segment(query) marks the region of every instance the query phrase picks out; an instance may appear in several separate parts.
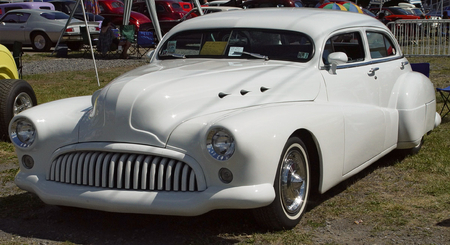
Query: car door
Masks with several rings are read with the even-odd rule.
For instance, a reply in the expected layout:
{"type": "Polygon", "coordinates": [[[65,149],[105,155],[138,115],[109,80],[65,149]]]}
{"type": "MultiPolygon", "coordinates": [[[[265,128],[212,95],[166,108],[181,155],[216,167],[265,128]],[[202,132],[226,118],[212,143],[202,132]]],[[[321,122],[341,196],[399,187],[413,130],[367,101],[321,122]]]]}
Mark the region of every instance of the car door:
{"type": "Polygon", "coordinates": [[[0,24],[0,33],[7,33],[7,35],[0,35],[0,42],[4,44],[11,44],[15,41],[19,41],[24,43],[29,42],[25,35],[26,23],[30,15],[29,13],[15,12],[9,12],[2,18],[2,22],[0,24]]]}
{"type": "Polygon", "coordinates": [[[401,54],[400,49],[392,35],[384,30],[370,28],[366,30],[367,45],[369,48],[369,55],[371,60],[373,72],[373,77],[376,78],[380,86],[379,95],[380,101],[379,105],[384,109],[388,119],[391,122],[386,125],[387,132],[385,146],[388,147],[396,144],[398,137],[398,121],[398,113],[396,107],[396,100],[392,99],[395,95],[393,91],[398,78],[403,73],[405,68],[408,63],[407,59],[401,54]]]}
{"type": "Polygon", "coordinates": [[[349,29],[331,35],[324,44],[321,65],[321,73],[326,84],[328,99],[329,103],[337,105],[341,110],[345,120],[344,161],[343,176],[347,173],[373,158],[382,152],[385,148],[386,122],[386,116],[384,111],[380,106],[380,83],[373,73],[374,66],[370,61],[367,50],[363,32],[359,29],[349,29]],[[328,62],[329,53],[340,52],[346,53],[348,59],[347,63],[338,65],[334,73],[328,62]]]}

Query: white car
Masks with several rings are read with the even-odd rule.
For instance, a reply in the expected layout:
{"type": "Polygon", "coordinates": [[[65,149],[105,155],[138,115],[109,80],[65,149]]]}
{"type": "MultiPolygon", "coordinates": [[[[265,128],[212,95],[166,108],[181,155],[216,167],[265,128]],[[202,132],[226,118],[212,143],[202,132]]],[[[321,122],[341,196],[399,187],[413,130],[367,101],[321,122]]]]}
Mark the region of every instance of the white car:
{"type": "MultiPolygon", "coordinates": [[[[17,9],[8,11],[0,20],[0,43],[6,45],[10,45],[17,41],[21,42],[25,45],[32,46],[33,49],[37,51],[49,51],[57,42],[70,16],[60,11],[41,9],[17,9]]],[[[81,35],[80,27],[85,27],[85,22],[76,19],[72,19],[70,23],[67,27],[62,38],[61,42],[66,42],[69,47],[79,47],[83,42],[82,33],[81,35]]],[[[93,39],[98,37],[100,30],[98,22],[88,22],[89,29],[93,39]]]]}
{"type": "Polygon", "coordinates": [[[435,90],[429,79],[421,73],[413,72],[392,34],[381,22],[369,16],[356,13],[307,8],[266,8],[217,13],[192,19],[175,26],[162,40],[154,52],[149,64],[122,75],[91,96],[72,98],[43,104],[25,111],[13,118],[10,127],[10,136],[15,145],[21,168],[14,181],[20,188],[37,194],[45,203],[116,212],[190,216],[202,214],[215,209],[251,209],[261,224],[273,229],[288,229],[297,225],[313,192],[323,193],[342,181],[357,173],[391,151],[397,149],[419,150],[423,136],[440,124],[440,117],[436,112],[435,90]]]}

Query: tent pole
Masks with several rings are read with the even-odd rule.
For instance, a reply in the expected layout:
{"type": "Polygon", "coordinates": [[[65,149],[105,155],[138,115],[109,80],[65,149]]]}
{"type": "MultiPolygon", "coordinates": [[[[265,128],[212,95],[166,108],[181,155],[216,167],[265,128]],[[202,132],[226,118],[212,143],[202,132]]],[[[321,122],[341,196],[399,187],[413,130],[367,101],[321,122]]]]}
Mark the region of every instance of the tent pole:
{"type": "Polygon", "coordinates": [[[61,39],[66,30],[68,25],[69,25],[70,22],[73,18],[75,11],[79,4],[80,0],[77,0],[77,1],[73,10],[71,10],[71,13],[68,20],[67,21],[64,27],[61,32],[57,42],[54,50],[53,50],[51,54],[52,56],[59,45],[61,39]]]}
{"type": "Polygon", "coordinates": [[[150,18],[155,29],[158,40],[159,41],[161,41],[163,36],[162,35],[161,29],[156,11],[156,7],[155,0],[144,0],[146,1],[146,5],[149,12],[150,18]]]}
{"type": "MultiPolygon", "coordinates": [[[[82,4],[82,8],[84,19],[85,24],[87,32],[88,40],[89,40],[89,44],[93,61],[98,86],[100,87],[100,85],[98,73],[93,47],[88,24],[86,15],[85,8],[83,1],[84,0],[79,0],[82,4]]],[[[73,12],[75,12],[74,10],[73,12]]]]}

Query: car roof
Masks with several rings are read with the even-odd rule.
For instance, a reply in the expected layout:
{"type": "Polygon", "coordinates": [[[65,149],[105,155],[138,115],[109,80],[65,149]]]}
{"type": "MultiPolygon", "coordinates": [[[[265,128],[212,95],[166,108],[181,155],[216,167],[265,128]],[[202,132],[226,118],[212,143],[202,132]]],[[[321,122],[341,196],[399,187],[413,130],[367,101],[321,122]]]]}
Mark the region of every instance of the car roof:
{"type": "Polygon", "coordinates": [[[18,12],[29,13],[39,13],[37,14],[42,13],[61,13],[65,14],[65,13],[58,11],[54,10],[40,9],[16,9],[8,11],[8,13],[18,12]]]}
{"type": "Polygon", "coordinates": [[[171,33],[185,30],[191,30],[196,29],[200,26],[205,29],[226,28],[246,28],[277,29],[284,30],[301,31],[308,34],[313,38],[316,36],[321,36],[325,33],[329,33],[336,30],[351,27],[377,27],[387,29],[385,25],[378,20],[374,18],[364,14],[342,11],[331,10],[315,8],[256,8],[254,9],[245,9],[241,11],[224,11],[191,19],[176,26],[172,29],[171,33]]]}

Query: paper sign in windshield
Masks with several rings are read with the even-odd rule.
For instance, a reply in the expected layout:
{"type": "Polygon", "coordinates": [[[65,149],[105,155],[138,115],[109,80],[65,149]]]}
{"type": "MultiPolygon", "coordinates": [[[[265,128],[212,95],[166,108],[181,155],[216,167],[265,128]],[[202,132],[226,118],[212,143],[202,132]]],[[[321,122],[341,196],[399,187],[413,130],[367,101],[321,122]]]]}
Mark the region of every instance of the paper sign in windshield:
{"type": "Polygon", "coordinates": [[[242,47],[230,47],[229,51],[228,56],[241,56],[243,51],[244,51],[244,48],[242,47]]]}
{"type": "Polygon", "coordinates": [[[227,46],[227,42],[225,41],[211,42],[213,41],[207,41],[203,46],[200,52],[200,55],[223,55],[226,47],[227,46]]]}

